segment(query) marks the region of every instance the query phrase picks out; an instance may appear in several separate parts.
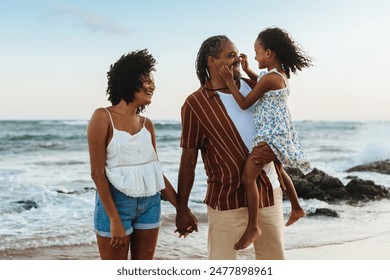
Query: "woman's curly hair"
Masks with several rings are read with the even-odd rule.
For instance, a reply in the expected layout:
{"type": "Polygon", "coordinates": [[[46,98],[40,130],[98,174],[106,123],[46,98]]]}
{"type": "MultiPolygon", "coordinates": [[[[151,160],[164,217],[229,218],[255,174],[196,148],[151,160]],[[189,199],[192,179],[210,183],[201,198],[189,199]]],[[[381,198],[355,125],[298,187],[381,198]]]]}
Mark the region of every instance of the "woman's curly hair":
{"type": "Polygon", "coordinates": [[[280,63],[288,78],[290,78],[290,74],[291,72],[295,74],[297,70],[301,70],[304,68],[312,66],[312,59],[308,56],[305,53],[300,47],[286,31],[276,27],[268,28],[260,32],[257,39],[260,43],[265,49],[269,49],[275,53],[280,63]]]}
{"type": "MultiPolygon", "coordinates": [[[[108,101],[110,101],[112,105],[117,105],[122,99],[127,103],[134,101],[135,93],[139,91],[143,86],[146,77],[148,77],[152,71],[156,71],[155,67],[156,61],[146,48],[142,50],[138,50],[122,55],[115,63],[110,66],[110,70],[107,72],[108,84],[106,92],[108,96],[108,101]]],[[[137,109],[137,113],[141,112],[146,108],[143,106],[137,109]]]]}

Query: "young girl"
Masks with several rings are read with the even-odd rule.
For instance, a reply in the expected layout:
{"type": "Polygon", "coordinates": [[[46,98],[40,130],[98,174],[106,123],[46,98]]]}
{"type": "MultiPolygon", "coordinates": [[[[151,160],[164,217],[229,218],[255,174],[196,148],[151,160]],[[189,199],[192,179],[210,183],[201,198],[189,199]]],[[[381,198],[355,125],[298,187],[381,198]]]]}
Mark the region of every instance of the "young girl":
{"type": "MultiPolygon", "coordinates": [[[[256,130],[254,141],[255,145],[253,149],[262,149],[262,151],[271,151],[275,156],[275,161],[281,164],[297,167],[305,174],[311,171],[310,163],[306,158],[301,144],[296,133],[287,104],[289,93],[288,81],[290,73],[311,66],[311,59],[304,54],[284,30],[277,28],[268,28],[261,32],[255,42],[254,46],[259,68],[269,70],[258,77],[258,82],[251,92],[245,97],[241,95],[233,79],[233,74],[227,65],[221,69],[220,73],[241,109],[246,109],[254,105],[254,119],[256,130]]],[[[235,245],[236,250],[244,249],[262,234],[258,224],[258,200],[259,196],[256,184],[256,180],[264,165],[270,161],[268,159],[247,160],[242,176],[245,189],[247,194],[249,217],[248,225],[242,237],[235,245]]],[[[287,173],[283,170],[283,182],[286,188],[286,193],[292,205],[292,211],[286,226],[290,225],[305,215],[305,211],[301,207],[293,184],[287,173]]],[[[246,55],[241,55],[243,69],[251,79],[257,78],[255,73],[249,69],[246,55]]]]}
{"type": "MultiPolygon", "coordinates": [[[[97,109],[92,115],[88,128],[88,140],[91,170],[91,175],[97,189],[94,219],[94,223],[100,255],[102,259],[127,259],[130,246],[131,258],[137,260],[153,259],[156,246],[161,218],[160,192],[176,207],[176,193],[172,186],[163,174],[156,151],[156,139],[153,123],[148,119],[140,115],[146,105],[150,104],[155,88],[153,77],[151,72],[155,70],[155,59],[145,50],[140,50],[123,55],[115,64],[111,65],[108,75],[108,99],[113,105],[109,107],[97,109]]],[[[196,218],[192,216],[195,223],[196,218]]]]}

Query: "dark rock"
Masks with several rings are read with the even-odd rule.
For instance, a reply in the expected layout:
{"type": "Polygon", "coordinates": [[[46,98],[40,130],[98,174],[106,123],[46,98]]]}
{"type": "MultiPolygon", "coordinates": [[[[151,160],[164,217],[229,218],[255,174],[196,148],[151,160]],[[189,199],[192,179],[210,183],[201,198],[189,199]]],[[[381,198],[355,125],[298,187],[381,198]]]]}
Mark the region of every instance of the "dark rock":
{"type": "MultiPolygon", "coordinates": [[[[287,172],[291,179],[299,179],[304,177],[304,175],[298,168],[284,167],[284,170],[287,172]]],[[[311,171],[310,175],[312,173],[311,171]]]]}
{"type": "Polygon", "coordinates": [[[70,191],[56,190],[57,193],[62,194],[72,195],[76,194],[76,195],[85,193],[86,192],[92,191],[96,191],[96,188],[92,187],[85,187],[81,190],[70,191]]]}
{"type": "Polygon", "coordinates": [[[316,216],[320,215],[324,216],[335,217],[339,218],[339,214],[334,210],[326,208],[319,208],[313,213],[309,213],[306,215],[311,216],[316,216]]]}
{"type": "Polygon", "coordinates": [[[373,200],[383,198],[390,198],[390,194],[389,189],[385,188],[384,186],[376,185],[373,181],[369,180],[356,179],[352,179],[346,186],[347,191],[351,194],[353,199],[358,200],[373,200]]]}
{"type": "Polygon", "coordinates": [[[307,180],[302,179],[296,180],[298,179],[292,179],[297,192],[298,196],[305,199],[317,199],[325,201],[329,201],[329,195],[325,192],[317,187],[316,185],[311,182],[307,180]]]}
{"type": "Polygon", "coordinates": [[[298,196],[305,199],[315,198],[320,200],[327,201],[332,201],[338,199],[348,199],[352,196],[346,191],[345,187],[339,179],[331,176],[320,170],[314,168],[312,172],[305,176],[298,170],[294,168],[285,168],[286,171],[290,176],[295,186],[298,196]]]}
{"type": "Polygon", "coordinates": [[[22,200],[14,202],[21,205],[20,206],[24,208],[25,210],[29,210],[33,208],[38,208],[38,204],[34,201],[30,200],[22,200]]]}
{"type": "Polygon", "coordinates": [[[75,191],[65,192],[61,190],[56,190],[57,193],[62,194],[79,194],[75,191]]]}
{"type": "Polygon", "coordinates": [[[360,172],[364,171],[369,172],[376,172],[378,173],[390,175],[390,159],[385,160],[379,161],[378,161],[367,164],[355,166],[345,171],[347,172],[360,172]]]}
{"type": "Polygon", "coordinates": [[[343,184],[342,183],[338,178],[332,177],[324,173],[324,176],[318,187],[325,192],[329,194],[332,199],[345,199],[350,197],[350,195],[343,184]]]}
{"type": "Polygon", "coordinates": [[[365,181],[354,177],[345,187],[339,179],[331,176],[322,171],[315,168],[312,172],[305,176],[298,170],[294,168],[290,168],[286,167],[285,170],[291,178],[294,184],[296,190],[299,197],[305,199],[310,199],[312,198],[324,201],[331,202],[338,200],[356,201],[363,200],[363,201],[380,199],[383,198],[390,198],[389,189],[378,185],[371,181],[365,181]]]}

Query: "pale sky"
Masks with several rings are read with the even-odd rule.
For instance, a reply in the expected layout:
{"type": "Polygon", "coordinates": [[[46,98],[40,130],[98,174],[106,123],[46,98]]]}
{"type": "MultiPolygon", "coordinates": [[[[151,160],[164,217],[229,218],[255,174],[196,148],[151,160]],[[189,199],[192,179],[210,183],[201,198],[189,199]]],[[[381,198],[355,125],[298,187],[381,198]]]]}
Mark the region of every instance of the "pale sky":
{"type": "Polygon", "coordinates": [[[0,119],[71,119],[88,120],[96,108],[110,105],[106,97],[107,73],[109,66],[126,52],[147,48],[157,60],[157,71],[154,75],[157,87],[152,104],[147,108],[146,115],[154,120],[179,120],[181,106],[187,96],[200,86],[195,71],[195,58],[201,43],[210,36],[222,34],[227,35],[236,45],[239,51],[248,54],[251,68],[258,71],[254,56],[253,44],[259,32],[267,27],[276,26],[287,30],[314,60],[314,67],[305,70],[290,78],[291,97],[288,101],[294,120],[390,120],[390,101],[388,73],[390,62],[390,1],[384,0],[363,1],[359,0],[301,1],[280,0],[276,1],[248,0],[235,1],[221,0],[183,0],[179,1],[143,0],[84,1],[80,0],[55,1],[41,0],[0,0],[0,119]]]}

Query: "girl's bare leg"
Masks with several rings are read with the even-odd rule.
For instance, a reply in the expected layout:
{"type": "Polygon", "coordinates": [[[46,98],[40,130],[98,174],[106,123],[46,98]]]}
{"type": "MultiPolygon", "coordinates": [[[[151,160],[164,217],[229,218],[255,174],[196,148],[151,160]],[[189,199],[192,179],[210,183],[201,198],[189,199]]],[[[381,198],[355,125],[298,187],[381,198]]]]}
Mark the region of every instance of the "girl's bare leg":
{"type": "Polygon", "coordinates": [[[241,250],[247,247],[261,235],[261,230],[258,224],[259,198],[258,188],[257,187],[256,180],[258,176],[262,169],[263,165],[258,165],[253,162],[249,157],[246,162],[241,182],[242,182],[245,188],[247,198],[248,208],[248,224],[246,229],[244,233],[238,242],[234,246],[234,250],[241,250]]]}
{"type": "Polygon", "coordinates": [[[127,260],[128,258],[130,236],[127,236],[126,239],[125,245],[122,247],[115,248],[110,245],[111,238],[103,237],[96,235],[97,237],[98,248],[99,250],[100,256],[102,260],[127,260]]]}
{"type": "Polygon", "coordinates": [[[159,228],[144,230],[134,230],[131,236],[131,260],[153,260],[158,238],[159,228]]]}
{"type": "Polygon", "coordinates": [[[298,196],[292,181],[288,174],[287,174],[283,168],[281,168],[282,172],[282,178],[284,183],[286,187],[286,194],[291,204],[291,211],[290,216],[287,222],[286,221],[286,226],[288,226],[294,223],[306,215],[305,211],[304,211],[299,202],[298,196]]]}

